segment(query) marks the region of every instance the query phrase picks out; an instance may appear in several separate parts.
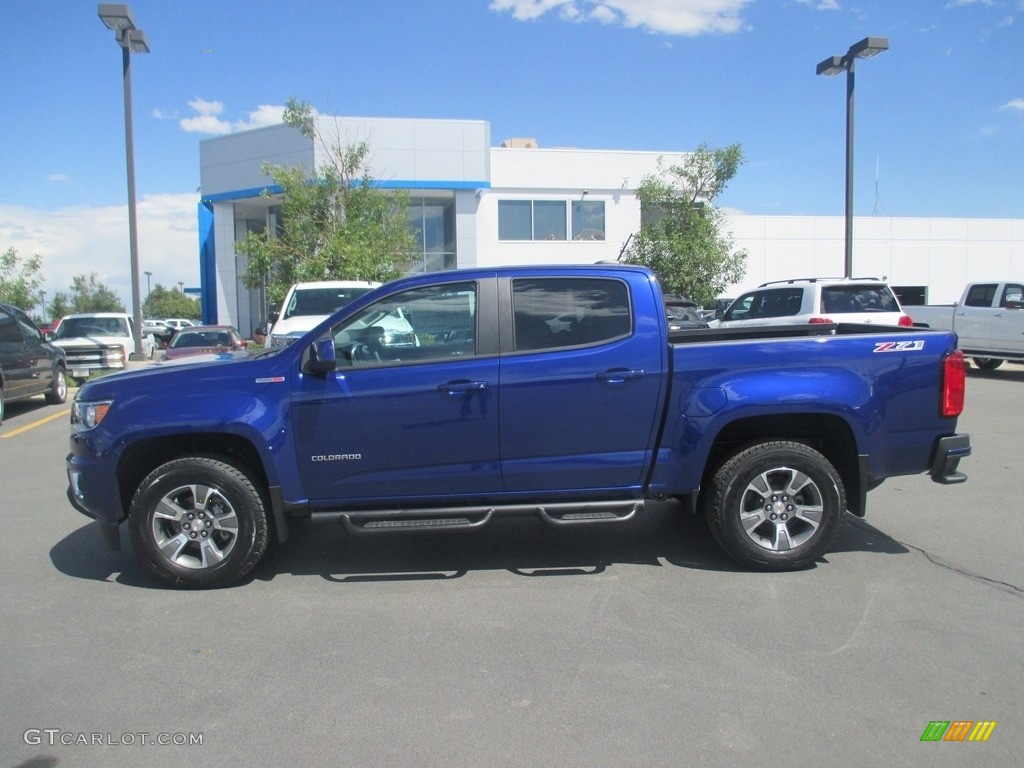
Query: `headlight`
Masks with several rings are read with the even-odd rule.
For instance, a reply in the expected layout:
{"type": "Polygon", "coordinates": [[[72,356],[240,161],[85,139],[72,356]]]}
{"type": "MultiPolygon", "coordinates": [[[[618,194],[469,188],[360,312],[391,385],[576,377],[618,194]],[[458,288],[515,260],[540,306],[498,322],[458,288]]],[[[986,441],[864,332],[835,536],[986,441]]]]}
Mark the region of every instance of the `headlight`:
{"type": "Polygon", "coordinates": [[[94,428],[104,419],[112,405],[113,401],[76,401],[72,405],[71,420],[72,426],[80,430],[88,430],[94,428]]]}

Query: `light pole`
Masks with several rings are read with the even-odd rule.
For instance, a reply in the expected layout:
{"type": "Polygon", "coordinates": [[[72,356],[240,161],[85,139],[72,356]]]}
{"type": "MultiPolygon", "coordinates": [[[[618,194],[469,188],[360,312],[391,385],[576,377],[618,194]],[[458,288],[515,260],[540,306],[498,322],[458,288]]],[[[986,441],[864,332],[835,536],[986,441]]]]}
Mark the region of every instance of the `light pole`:
{"type": "Polygon", "coordinates": [[[151,286],[150,279],[153,273],[154,272],[148,270],[144,272],[147,278],[147,299],[151,291],[151,286]]]}
{"type": "Polygon", "coordinates": [[[136,27],[130,10],[126,4],[98,4],[98,17],[109,28],[115,31],[115,38],[122,51],[125,131],[131,271],[133,312],[135,327],[135,347],[131,359],[144,360],[141,336],[142,321],[136,219],[134,165],[130,75],[131,53],[146,53],[150,51],[144,32],[136,27]]]}
{"type": "Polygon", "coordinates": [[[844,71],[847,73],[846,142],[845,236],[845,254],[844,263],[845,277],[852,277],[853,263],[853,156],[854,108],[854,63],[857,58],[871,58],[889,49],[888,39],[883,37],[868,37],[853,45],[844,56],[833,56],[819,63],[816,69],[818,75],[834,76],[844,71]]]}
{"type": "Polygon", "coordinates": [[[179,292],[183,294],[183,287],[184,283],[181,281],[178,282],[179,288],[179,292]]]}

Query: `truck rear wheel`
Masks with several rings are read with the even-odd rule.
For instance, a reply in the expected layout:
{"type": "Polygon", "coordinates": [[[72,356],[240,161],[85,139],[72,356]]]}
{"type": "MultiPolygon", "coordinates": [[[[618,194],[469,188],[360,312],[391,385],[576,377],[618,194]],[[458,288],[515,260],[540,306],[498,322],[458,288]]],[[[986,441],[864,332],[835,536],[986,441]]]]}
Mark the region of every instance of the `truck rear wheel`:
{"type": "Polygon", "coordinates": [[[982,370],[993,370],[1001,366],[1003,362],[1003,359],[985,358],[980,358],[976,357],[971,359],[977,367],[982,370]]]}
{"type": "Polygon", "coordinates": [[[792,570],[805,567],[816,561],[830,548],[838,533],[846,506],[845,492],[841,479],[833,466],[822,454],[803,444],[785,441],[771,441],[747,447],[724,462],[715,474],[706,509],[709,525],[715,538],[729,556],[743,564],[764,570],[792,570]]]}
{"type": "Polygon", "coordinates": [[[137,489],[130,506],[129,527],[133,546],[145,565],[161,580],[174,586],[189,588],[208,588],[225,586],[242,578],[260,561],[268,546],[268,527],[265,502],[254,482],[239,467],[211,457],[187,457],[164,464],[149,474],[137,489]]]}

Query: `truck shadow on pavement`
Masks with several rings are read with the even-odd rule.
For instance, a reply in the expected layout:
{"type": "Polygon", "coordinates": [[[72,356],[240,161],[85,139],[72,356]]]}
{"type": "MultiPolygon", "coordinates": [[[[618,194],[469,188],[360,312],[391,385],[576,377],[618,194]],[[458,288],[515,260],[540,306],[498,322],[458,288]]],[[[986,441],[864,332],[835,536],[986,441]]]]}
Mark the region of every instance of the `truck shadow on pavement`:
{"type": "MultiPolygon", "coordinates": [[[[642,517],[621,523],[556,530],[532,518],[502,519],[481,530],[449,535],[410,533],[353,536],[339,526],[293,525],[288,543],[273,549],[240,585],[255,581],[272,582],[278,575],[312,576],[336,583],[455,579],[473,572],[502,571],[525,578],[601,575],[623,564],[727,572],[746,571],[723,554],[714,541],[702,516],[691,516],[674,503],[650,504],[642,517]]],[[[93,524],[87,524],[58,542],[49,553],[56,569],[71,577],[152,589],[164,589],[137,560],[122,525],[122,551],[106,551],[93,524]]],[[[830,556],[851,552],[904,555],[909,550],[863,520],[848,515],[831,552],[811,568],[829,563],[830,556]]]]}

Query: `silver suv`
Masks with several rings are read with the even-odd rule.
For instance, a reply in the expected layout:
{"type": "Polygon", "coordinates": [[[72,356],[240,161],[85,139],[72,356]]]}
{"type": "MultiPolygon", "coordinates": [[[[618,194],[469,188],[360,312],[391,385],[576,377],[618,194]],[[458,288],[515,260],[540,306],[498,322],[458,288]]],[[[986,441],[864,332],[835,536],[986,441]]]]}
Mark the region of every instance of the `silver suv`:
{"type": "Polygon", "coordinates": [[[740,295],[727,309],[717,327],[814,324],[819,323],[858,323],[911,326],[913,321],[901,308],[895,295],[886,282],[872,278],[807,278],[764,283],[756,289],[740,295]]]}

